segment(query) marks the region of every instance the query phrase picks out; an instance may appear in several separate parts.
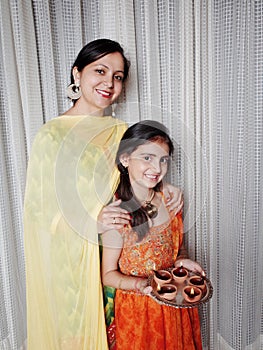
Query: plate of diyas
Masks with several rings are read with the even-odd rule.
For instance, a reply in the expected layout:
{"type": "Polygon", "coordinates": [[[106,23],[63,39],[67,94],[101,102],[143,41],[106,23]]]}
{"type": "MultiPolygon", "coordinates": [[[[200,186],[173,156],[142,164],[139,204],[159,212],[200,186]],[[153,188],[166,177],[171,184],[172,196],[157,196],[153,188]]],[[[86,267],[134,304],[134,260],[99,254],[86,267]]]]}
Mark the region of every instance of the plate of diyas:
{"type": "Polygon", "coordinates": [[[178,267],[173,267],[166,269],[161,269],[154,272],[148,279],[148,285],[152,287],[152,290],[150,295],[157,303],[180,308],[190,308],[199,306],[202,304],[207,302],[212,297],[213,289],[211,282],[208,278],[188,269],[181,265],[178,267]]]}

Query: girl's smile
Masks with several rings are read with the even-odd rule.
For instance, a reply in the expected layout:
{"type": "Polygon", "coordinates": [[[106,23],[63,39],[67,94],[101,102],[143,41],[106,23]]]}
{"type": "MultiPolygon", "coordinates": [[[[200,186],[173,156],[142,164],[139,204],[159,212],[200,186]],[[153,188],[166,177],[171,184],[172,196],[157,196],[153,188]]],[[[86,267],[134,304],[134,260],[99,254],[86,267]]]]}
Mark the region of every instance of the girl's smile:
{"type": "Polygon", "coordinates": [[[130,180],[134,193],[138,198],[142,198],[145,193],[148,193],[148,189],[153,188],[161,181],[166,174],[168,169],[169,157],[169,148],[167,144],[163,142],[156,142],[148,142],[142,145],[138,146],[136,150],[129,155],[123,155],[121,161],[124,166],[128,167],[129,176],[130,180]]]}

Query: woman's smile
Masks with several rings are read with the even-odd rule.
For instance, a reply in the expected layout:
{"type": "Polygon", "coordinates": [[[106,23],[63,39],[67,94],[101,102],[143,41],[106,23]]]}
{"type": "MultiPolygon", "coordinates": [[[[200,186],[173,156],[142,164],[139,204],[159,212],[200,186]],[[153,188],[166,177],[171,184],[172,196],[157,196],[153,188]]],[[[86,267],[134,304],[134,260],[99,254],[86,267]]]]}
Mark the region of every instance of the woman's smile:
{"type": "Polygon", "coordinates": [[[124,64],[122,56],[118,51],[114,53],[108,54],[88,65],[79,73],[75,68],[74,72],[75,76],[75,82],[81,86],[82,95],[77,102],[78,111],[84,114],[93,113],[96,111],[100,111],[106,108],[110,105],[118,98],[121,93],[123,85],[124,69],[124,64]]]}

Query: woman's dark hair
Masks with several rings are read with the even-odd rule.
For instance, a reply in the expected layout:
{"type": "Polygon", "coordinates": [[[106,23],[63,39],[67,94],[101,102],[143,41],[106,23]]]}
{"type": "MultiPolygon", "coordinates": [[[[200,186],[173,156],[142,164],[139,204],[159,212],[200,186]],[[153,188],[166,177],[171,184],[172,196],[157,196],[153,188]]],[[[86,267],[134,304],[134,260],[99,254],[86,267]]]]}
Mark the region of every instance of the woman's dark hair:
{"type": "Polygon", "coordinates": [[[71,84],[75,83],[74,82],[74,78],[72,72],[73,68],[76,67],[80,73],[86,66],[103,57],[109,54],[113,53],[118,52],[122,55],[124,63],[124,73],[123,82],[127,79],[129,71],[130,64],[129,60],[125,57],[123,49],[118,42],[108,39],[98,39],[93,41],[92,41],[85,45],[80,51],[72,67],[71,72],[71,84]]]}
{"type": "MultiPolygon", "coordinates": [[[[116,157],[116,164],[120,173],[120,181],[116,193],[116,197],[122,200],[121,207],[127,210],[131,216],[131,225],[138,236],[138,241],[142,240],[149,230],[148,218],[147,213],[144,208],[134,195],[132,189],[127,168],[126,168],[121,164],[120,159],[121,155],[125,154],[129,155],[136,150],[139,146],[149,142],[158,142],[167,144],[169,149],[169,155],[171,156],[174,150],[173,144],[168,134],[167,128],[162,124],[156,121],[146,120],[137,123],[128,128],[124,134],[120,142],[116,157]]],[[[162,183],[159,183],[155,186],[154,191],[159,192],[162,188],[162,183]]]]}

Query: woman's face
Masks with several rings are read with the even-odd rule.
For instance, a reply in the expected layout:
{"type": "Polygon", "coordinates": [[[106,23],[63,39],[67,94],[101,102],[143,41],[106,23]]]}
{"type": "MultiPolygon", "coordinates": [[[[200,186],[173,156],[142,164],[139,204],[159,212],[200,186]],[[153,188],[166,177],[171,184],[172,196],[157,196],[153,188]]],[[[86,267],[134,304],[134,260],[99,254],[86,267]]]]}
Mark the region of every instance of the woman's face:
{"type": "Polygon", "coordinates": [[[107,55],[88,65],[79,73],[76,67],[73,70],[73,75],[75,79],[75,84],[80,84],[82,95],[78,101],[78,106],[90,113],[93,113],[99,110],[103,110],[113,103],[119,96],[122,90],[124,73],[124,63],[122,55],[118,52],[115,52],[107,55]]]}

